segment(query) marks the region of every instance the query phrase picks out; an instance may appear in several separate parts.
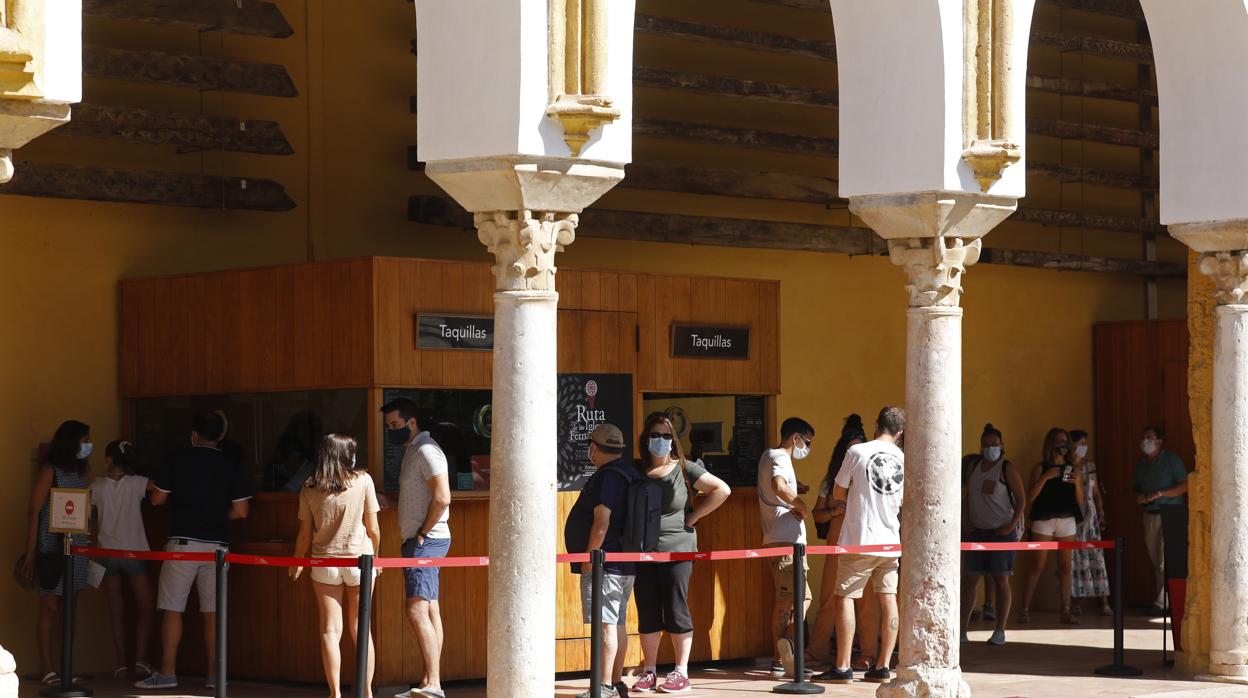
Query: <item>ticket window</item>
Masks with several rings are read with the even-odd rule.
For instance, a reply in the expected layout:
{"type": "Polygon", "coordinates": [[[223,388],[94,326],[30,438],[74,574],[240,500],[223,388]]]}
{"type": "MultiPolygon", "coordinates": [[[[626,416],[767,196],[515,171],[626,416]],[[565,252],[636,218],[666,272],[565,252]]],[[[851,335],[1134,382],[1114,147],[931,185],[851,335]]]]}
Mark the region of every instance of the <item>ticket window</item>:
{"type": "Polygon", "coordinates": [[[221,410],[228,420],[228,432],[220,446],[229,458],[238,463],[254,492],[298,492],[314,466],[316,450],[325,434],[334,433],[349,435],[357,441],[357,462],[368,463],[369,396],[364,388],[247,394],[142,398],[132,400],[136,467],[141,474],[157,474],[165,464],[170,454],[189,445],[192,417],[202,410],[221,410]]]}
{"type": "MultiPolygon", "coordinates": [[[[418,407],[418,422],[421,429],[428,432],[441,448],[447,460],[450,487],[454,490],[488,490],[490,482],[491,391],[466,389],[392,389],[384,390],[383,401],[387,402],[401,397],[411,399],[418,407]]],[[[383,466],[383,491],[398,492],[403,447],[386,443],[384,447],[383,466]]]]}
{"type": "MultiPolygon", "coordinates": [[[[643,420],[653,413],[662,412],[670,418],[680,439],[682,451],[690,460],[701,459],[709,471],[735,487],[754,487],[757,480],[757,464],[762,453],[767,447],[766,418],[766,397],[753,395],[713,395],[648,393],[643,396],[643,420]]],[[[644,420],[637,428],[644,426],[644,420]]]]}

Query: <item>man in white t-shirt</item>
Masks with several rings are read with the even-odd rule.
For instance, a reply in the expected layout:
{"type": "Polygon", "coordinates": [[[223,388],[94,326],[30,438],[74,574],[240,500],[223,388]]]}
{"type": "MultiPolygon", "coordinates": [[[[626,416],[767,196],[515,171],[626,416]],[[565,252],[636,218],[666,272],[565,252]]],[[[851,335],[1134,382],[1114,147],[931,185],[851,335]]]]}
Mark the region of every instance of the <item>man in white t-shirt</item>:
{"type": "MultiPolygon", "coordinates": [[[[809,456],[814,434],[814,428],[803,419],[792,417],[782,422],[780,446],[763,452],[758,466],[757,485],[764,546],[777,547],[806,542],[804,519],[809,515],[809,510],[799,495],[799,486],[792,462],[809,456]]],[[[771,558],[775,594],[772,629],[774,651],[772,672],[776,677],[793,676],[794,659],[792,638],[794,600],[793,555],[771,558]]],[[[808,583],[804,591],[804,608],[808,608],[812,597],[808,583]]]]}
{"type": "MultiPolygon", "coordinates": [[[[836,478],[832,498],[846,504],[843,527],[837,544],[845,546],[900,544],[900,514],[903,494],[904,454],[896,443],[904,431],[904,413],[901,408],[889,406],[880,410],[873,440],[851,447],[836,478]]],[[[848,684],[854,679],[850,663],[855,626],[854,599],[861,598],[869,582],[881,601],[879,656],[864,676],[864,680],[882,683],[891,680],[889,665],[898,634],[898,609],[896,597],[898,582],[899,552],[874,552],[840,555],[834,595],[838,605],[836,665],[815,679],[848,684]]]]}

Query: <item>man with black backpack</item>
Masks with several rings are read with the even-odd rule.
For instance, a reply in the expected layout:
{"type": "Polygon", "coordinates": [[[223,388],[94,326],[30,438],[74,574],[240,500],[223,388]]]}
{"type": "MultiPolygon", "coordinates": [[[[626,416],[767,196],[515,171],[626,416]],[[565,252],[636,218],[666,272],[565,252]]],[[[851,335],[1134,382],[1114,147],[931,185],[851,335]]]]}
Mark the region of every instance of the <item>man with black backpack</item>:
{"type": "MultiPolygon", "coordinates": [[[[645,479],[624,456],[626,443],[620,430],[613,425],[603,423],[590,434],[588,450],[589,460],[598,470],[585,484],[566,521],[564,533],[566,548],[571,554],[601,549],[606,552],[639,551],[645,549],[649,520],[644,514],[649,508],[647,492],[642,486],[645,479]]],[[[604,671],[610,669],[610,682],[583,692],[578,698],[611,698],[628,693],[621,680],[627,647],[626,616],[635,576],[635,564],[630,562],[607,562],[604,566],[601,619],[601,653],[604,671]]],[[[592,623],[592,576],[588,565],[572,563],[572,573],[581,575],[580,586],[584,624],[592,623]]],[[[659,501],[654,499],[653,537],[656,543],[659,523],[659,501]]]]}

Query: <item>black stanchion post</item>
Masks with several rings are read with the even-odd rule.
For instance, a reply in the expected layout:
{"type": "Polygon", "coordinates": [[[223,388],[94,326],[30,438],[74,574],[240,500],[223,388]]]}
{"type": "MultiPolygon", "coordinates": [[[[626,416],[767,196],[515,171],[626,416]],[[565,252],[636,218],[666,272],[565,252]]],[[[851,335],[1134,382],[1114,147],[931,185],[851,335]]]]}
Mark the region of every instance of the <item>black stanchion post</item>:
{"type": "Polygon", "coordinates": [[[805,544],[795,543],[793,547],[793,561],[794,577],[793,600],[794,604],[792,629],[794,654],[794,675],[791,682],[778,685],[772,688],[774,693],[789,694],[821,694],[825,690],[823,686],[806,681],[804,664],[805,650],[805,621],[804,617],[805,605],[805,544]]]}
{"type": "Polygon", "coordinates": [[[74,634],[75,588],[75,559],[72,548],[72,536],[63,534],[64,547],[63,551],[64,563],[61,600],[62,604],[62,650],[60,679],[62,685],[42,689],[39,695],[51,698],[76,698],[93,696],[93,691],[85,686],[75,686],[73,682],[72,662],[74,634]]]}
{"type": "MultiPolygon", "coordinates": [[[[590,678],[590,694],[591,698],[598,695],[602,681],[602,654],[601,650],[602,600],[602,588],[604,576],[605,552],[601,549],[590,550],[591,578],[591,630],[590,634],[591,644],[590,653],[591,657],[590,678]]],[[[621,652],[623,647],[616,650],[621,652]]]]}
{"type": "Polygon", "coordinates": [[[219,548],[215,552],[215,574],[216,588],[215,611],[215,665],[212,669],[215,674],[215,698],[226,698],[227,692],[227,655],[228,645],[227,641],[228,615],[228,563],[226,559],[226,550],[219,548]]]}
{"type": "Polygon", "coordinates": [[[360,595],[358,613],[356,660],[356,674],[354,692],[355,698],[365,698],[368,693],[369,678],[368,673],[368,662],[371,628],[371,603],[373,588],[373,577],[374,557],[370,555],[363,555],[359,557],[360,581],[360,595]]]}
{"type": "Polygon", "coordinates": [[[1099,667],[1095,671],[1096,675],[1119,677],[1138,676],[1144,673],[1139,669],[1125,664],[1124,636],[1125,629],[1123,580],[1124,572],[1125,541],[1121,536],[1115,540],[1114,557],[1114,578],[1113,582],[1114,606],[1114,640],[1113,661],[1111,665],[1099,667]]]}

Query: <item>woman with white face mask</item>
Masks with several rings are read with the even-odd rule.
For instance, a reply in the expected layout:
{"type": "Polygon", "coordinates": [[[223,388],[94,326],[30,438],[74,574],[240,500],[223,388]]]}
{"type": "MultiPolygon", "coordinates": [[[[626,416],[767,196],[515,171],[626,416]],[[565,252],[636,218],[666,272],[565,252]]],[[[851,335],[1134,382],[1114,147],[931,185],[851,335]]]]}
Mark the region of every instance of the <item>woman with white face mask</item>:
{"type": "MultiPolygon", "coordinates": [[[[1083,485],[1083,520],[1078,527],[1077,540],[1082,541],[1101,540],[1105,525],[1103,502],[1095,464],[1089,457],[1088,435],[1086,431],[1074,430],[1070,432],[1072,448],[1070,459],[1075,468],[1076,477],[1081,477],[1083,485]]],[[[1072,613],[1079,616],[1082,612],[1079,599],[1092,598],[1100,600],[1100,611],[1102,615],[1113,615],[1108,600],[1109,589],[1107,572],[1102,549],[1072,551],[1072,613]]]]}
{"type": "MultiPolygon", "coordinates": [[[[693,624],[688,605],[688,591],[693,561],[638,563],[633,592],[638,613],[638,627],[643,653],[643,673],[631,690],[637,692],[681,693],[690,690],[688,666],[692,645],[693,624]],[[657,659],[663,630],[670,635],[676,665],[661,683],[657,677],[657,659]]],[[[657,552],[697,552],[697,523],[721,505],[731,493],[728,485],[697,463],[685,460],[679,436],[664,413],[654,413],[647,418],[639,437],[640,468],[647,477],[659,482],[662,492],[662,507],[657,552]]]]}
{"type": "MultiPolygon", "coordinates": [[[[963,476],[963,541],[986,543],[1012,543],[1018,541],[1024,512],[1025,490],[1018,468],[1005,458],[1002,433],[989,422],[984,428],[981,438],[981,456],[969,465],[963,476]]],[[[1015,560],[1014,551],[974,551],[963,553],[964,567],[962,597],[962,640],[967,641],[966,629],[969,625],[980,577],[990,576],[996,593],[996,626],[987,643],[994,645],[1005,644],[1005,629],[1012,602],[1010,581],[1015,560]]]]}

